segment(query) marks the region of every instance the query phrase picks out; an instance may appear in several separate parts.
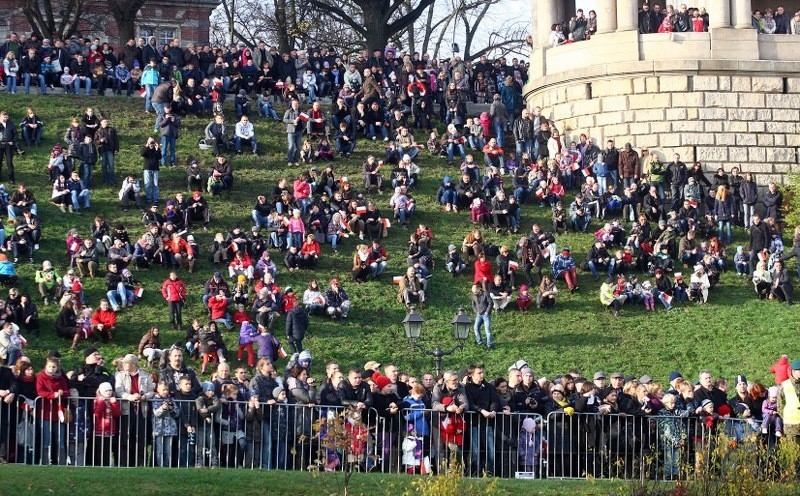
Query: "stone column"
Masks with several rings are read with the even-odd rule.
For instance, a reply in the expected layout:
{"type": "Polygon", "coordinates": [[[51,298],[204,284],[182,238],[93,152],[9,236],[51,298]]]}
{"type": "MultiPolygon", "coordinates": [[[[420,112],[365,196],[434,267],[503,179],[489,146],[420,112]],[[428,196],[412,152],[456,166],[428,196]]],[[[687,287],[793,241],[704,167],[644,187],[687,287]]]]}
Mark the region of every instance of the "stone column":
{"type": "Polygon", "coordinates": [[[751,29],[752,27],[751,19],[752,13],[752,4],[751,0],[730,0],[733,5],[732,12],[732,24],[737,29],[751,29]]]}
{"type": "Polygon", "coordinates": [[[638,30],[638,12],[636,0],[620,0],[617,4],[617,11],[616,13],[617,25],[616,32],[638,30]]]}
{"type": "Polygon", "coordinates": [[[538,43],[539,48],[547,46],[549,36],[552,30],[551,26],[558,21],[557,16],[557,9],[556,0],[540,0],[536,2],[537,8],[536,16],[537,32],[537,40],[533,40],[538,43]]]}
{"type": "Polygon", "coordinates": [[[617,25],[616,0],[599,0],[597,8],[598,26],[598,34],[608,33],[616,31],[617,25]]]}
{"type": "Polygon", "coordinates": [[[730,0],[711,0],[708,2],[709,26],[711,28],[730,28],[731,26],[730,22],[731,16],[730,0]]]}

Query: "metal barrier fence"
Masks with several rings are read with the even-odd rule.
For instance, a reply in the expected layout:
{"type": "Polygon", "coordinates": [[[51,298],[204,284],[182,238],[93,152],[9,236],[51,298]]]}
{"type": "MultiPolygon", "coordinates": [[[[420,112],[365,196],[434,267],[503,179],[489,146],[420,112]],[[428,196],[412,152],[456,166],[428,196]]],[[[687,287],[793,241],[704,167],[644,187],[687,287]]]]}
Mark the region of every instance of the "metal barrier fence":
{"type": "MultiPolygon", "coordinates": [[[[305,405],[212,400],[202,397],[195,401],[156,398],[144,402],[106,401],[94,398],[30,399],[19,396],[11,403],[0,402],[0,456],[10,462],[41,465],[99,466],[220,467],[336,471],[348,469],[412,474],[441,473],[457,468],[469,476],[491,475],[504,478],[551,478],[686,479],[708,462],[720,434],[736,442],[761,436],[761,425],[751,419],[722,418],[711,421],[702,417],[648,416],[552,412],[546,419],[534,414],[498,413],[491,419],[470,411],[460,414],[421,409],[384,410],[305,405]]],[[[773,432],[764,438],[774,444],[773,432]]]]}

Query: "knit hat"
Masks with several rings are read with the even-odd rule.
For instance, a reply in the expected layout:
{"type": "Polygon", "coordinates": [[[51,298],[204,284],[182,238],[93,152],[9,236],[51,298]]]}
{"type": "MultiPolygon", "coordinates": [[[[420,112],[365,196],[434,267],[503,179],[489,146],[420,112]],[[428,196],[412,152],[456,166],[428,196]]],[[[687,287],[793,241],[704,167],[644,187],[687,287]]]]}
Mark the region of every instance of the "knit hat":
{"type": "Polygon", "coordinates": [[[376,372],[372,377],[373,381],[376,385],[379,390],[381,390],[391,383],[391,380],[387,377],[381,374],[376,372]]]}
{"type": "Polygon", "coordinates": [[[736,376],[736,379],[735,384],[744,383],[746,384],[747,382],[746,376],[742,374],[740,374],[736,376]]]}
{"type": "Polygon", "coordinates": [[[606,379],[606,375],[604,371],[599,371],[595,373],[593,377],[593,380],[606,379]]]}
{"type": "Polygon", "coordinates": [[[681,378],[683,377],[681,373],[677,371],[674,371],[670,373],[669,378],[669,382],[671,382],[675,380],[676,379],[681,378]]]}
{"type": "Polygon", "coordinates": [[[532,417],[528,417],[524,419],[522,425],[522,429],[526,432],[530,433],[534,430],[535,426],[535,421],[532,417]]]}
{"type": "Polygon", "coordinates": [[[98,387],[97,391],[101,393],[104,392],[109,391],[113,391],[113,386],[108,382],[102,382],[98,387]]]}
{"type": "Polygon", "coordinates": [[[364,366],[364,370],[369,370],[373,371],[378,370],[381,364],[376,361],[372,360],[367,362],[366,362],[364,366]]]}
{"type": "Polygon", "coordinates": [[[700,408],[705,408],[706,406],[710,404],[713,405],[713,403],[710,399],[706,399],[704,400],[703,400],[700,406],[702,407],[700,408]]]}
{"type": "Polygon", "coordinates": [[[777,386],[773,386],[768,389],[768,397],[773,398],[777,398],[779,395],[780,388],[777,386]]]}
{"type": "Polygon", "coordinates": [[[791,369],[794,370],[800,370],[800,360],[793,360],[790,365],[791,369]]]}
{"type": "Polygon", "coordinates": [[[279,397],[280,393],[284,391],[284,388],[280,386],[278,386],[274,388],[272,392],[273,398],[277,400],[279,397]]]}
{"type": "Polygon", "coordinates": [[[84,358],[87,358],[98,351],[95,347],[89,347],[85,349],[83,353],[84,358]]]}
{"type": "Polygon", "coordinates": [[[138,60],[134,60],[133,67],[140,67],[140,64],[138,60]]]}
{"type": "Polygon", "coordinates": [[[303,361],[308,360],[308,361],[312,360],[312,356],[310,352],[307,350],[301,350],[303,351],[299,354],[298,361],[303,361]]]}
{"type": "Polygon", "coordinates": [[[42,269],[46,271],[52,269],[52,264],[50,261],[46,260],[42,262],[42,269]]]}
{"type": "Polygon", "coordinates": [[[642,384],[648,384],[654,381],[650,378],[652,377],[648,375],[644,375],[639,379],[639,383],[642,384]]]}
{"type": "Polygon", "coordinates": [[[455,250],[456,248],[456,246],[452,244],[448,246],[448,252],[451,251],[455,250]]]}
{"type": "Polygon", "coordinates": [[[122,362],[123,363],[131,364],[132,363],[138,363],[138,359],[137,355],[132,354],[128,354],[123,357],[122,362]]]}
{"type": "Polygon", "coordinates": [[[556,384],[552,386],[551,385],[550,391],[551,393],[557,391],[561,393],[562,395],[565,394],[565,390],[562,384],[556,384]]]}
{"type": "Polygon", "coordinates": [[[534,374],[531,368],[527,367],[524,368],[520,370],[522,376],[529,375],[533,376],[534,374]]]}
{"type": "Polygon", "coordinates": [[[213,383],[209,381],[205,381],[202,385],[202,392],[205,393],[209,391],[215,391],[215,387],[213,383]]]}

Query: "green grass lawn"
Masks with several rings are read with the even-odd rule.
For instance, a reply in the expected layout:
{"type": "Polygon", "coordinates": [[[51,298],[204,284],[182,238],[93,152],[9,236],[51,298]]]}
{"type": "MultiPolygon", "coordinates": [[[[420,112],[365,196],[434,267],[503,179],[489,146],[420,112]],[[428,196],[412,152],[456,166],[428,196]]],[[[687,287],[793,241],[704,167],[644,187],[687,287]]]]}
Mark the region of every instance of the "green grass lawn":
{"type": "MultiPolygon", "coordinates": [[[[81,469],[61,467],[38,467],[5,465],[0,467],[0,476],[3,480],[0,495],[46,494],[67,495],[109,494],[109,480],[114,484],[113,494],[119,496],[161,494],[205,494],[211,488],[224,489],[226,494],[247,495],[276,495],[313,496],[343,493],[343,475],[290,472],[250,470],[138,469],[81,469]]],[[[484,492],[489,485],[487,481],[478,480],[472,481],[462,480],[462,495],[494,494],[499,495],[540,495],[544,496],[570,494],[577,496],[611,494],[627,485],[618,481],[571,481],[549,480],[532,481],[516,480],[499,480],[490,492],[484,492]]],[[[375,474],[355,474],[350,482],[348,495],[391,496],[406,494],[417,494],[411,484],[418,476],[375,474]]]]}
{"type": "MultiPolygon", "coordinates": [[[[505,313],[494,316],[495,349],[487,352],[470,341],[464,349],[445,359],[445,367],[461,368],[476,361],[487,365],[487,379],[503,374],[510,363],[524,356],[538,374],[551,377],[574,367],[589,375],[596,370],[617,371],[638,375],[646,373],[665,383],[670,370],[681,370],[688,378],[704,368],[729,378],[740,372],[755,380],[770,382],[769,365],[782,353],[796,354],[796,333],[800,320],[797,309],[755,299],[750,283],[728,272],[705,306],[685,305],[667,314],[661,309],[653,313],[627,307],[619,320],[602,308],[597,298],[599,285],[587,274],[580,274],[581,292],[571,296],[563,290],[554,313],[505,313]]],[[[314,371],[320,375],[324,361],[337,360],[342,367],[361,366],[369,359],[397,362],[400,368],[418,374],[432,369],[432,360],[409,347],[400,324],[405,314],[390,278],[404,271],[408,232],[394,227],[385,242],[391,260],[387,278],[358,285],[349,281],[352,253],[358,240],[346,240],[338,255],[323,247],[323,257],[316,275],[307,271],[277,276],[280,286],[292,285],[301,294],[312,275],[325,282],[331,275],[340,277],[355,306],[349,319],[341,324],[314,317],[305,343],[315,358],[314,371]]],[[[97,113],[110,117],[123,142],[117,161],[117,179],[129,173],[141,174],[139,149],[151,132],[153,117],[143,112],[143,100],[99,97],[0,95],[0,109],[8,109],[17,124],[29,104],[34,106],[46,125],[43,145],[15,159],[18,181],[26,181],[37,197],[44,230],[42,249],[35,254],[37,264],[48,258],[65,271],[65,233],[74,226],[86,236],[92,216],[63,214],[47,202],[51,189],[46,172],[49,151],[62,137],[70,118],[81,115],[85,106],[93,106],[97,113]]],[[[470,227],[468,213],[443,213],[433,202],[440,177],[456,172],[441,159],[422,153],[418,161],[422,171],[420,188],[414,193],[419,205],[414,221],[428,224],[435,234],[433,251],[438,263],[424,316],[423,344],[449,346],[453,343],[450,322],[460,305],[470,307],[471,276],[453,279],[443,269],[442,259],[448,243],[459,244],[470,227]]],[[[261,156],[232,156],[236,178],[233,194],[209,199],[212,211],[212,230],[194,233],[199,245],[207,251],[215,231],[225,231],[238,223],[249,229],[251,207],[257,194],[269,194],[278,177],[295,178],[301,170],[285,164],[285,136],[282,125],[255,118],[261,156]]],[[[160,325],[167,343],[183,339],[183,332],[168,330],[168,310],[158,290],[168,271],[156,269],[135,274],[146,285],[142,302],[118,316],[119,333],[114,342],[101,348],[107,358],[133,351],[149,325],[160,325]]],[[[179,168],[162,170],[160,184],[162,201],[186,187],[184,167],[192,158],[209,165],[213,157],[195,146],[208,120],[186,117],[178,147],[179,168]]],[[[139,211],[122,212],[117,199],[118,187],[99,187],[101,176],[98,163],[91,211],[104,214],[111,225],[124,223],[135,241],[142,232],[139,211]]],[[[56,306],[41,307],[42,336],[29,336],[28,352],[38,366],[49,349],[60,348],[68,367],[76,364],[83,355],[66,351],[70,344],[55,337],[56,306]]],[[[194,275],[182,274],[189,287],[189,303],[184,312],[184,320],[206,317],[200,299],[203,283],[214,270],[203,253],[194,275]]],[[[337,176],[349,176],[357,185],[361,184],[361,164],[368,153],[382,153],[382,145],[361,140],[353,157],[335,163],[337,176]]],[[[584,258],[591,236],[569,234],[558,239],[558,246],[571,245],[578,263],[584,258]]],[[[535,221],[549,226],[549,211],[530,204],[523,211],[523,229],[527,231],[535,221]]],[[[20,288],[35,295],[34,266],[19,264],[20,288]]],[[[94,307],[105,292],[103,278],[84,281],[89,300],[94,307]]],[[[487,233],[485,238],[496,244],[514,244],[515,238],[487,233]]],[[[238,336],[232,332],[225,336],[229,348],[235,350],[238,336]]],[[[388,214],[388,194],[376,198],[381,209],[388,214]]],[[[741,232],[735,233],[738,243],[744,240],[741,232]]],[[[234,121],[233,112],[228,111],[228,122],[234,121]]]]}

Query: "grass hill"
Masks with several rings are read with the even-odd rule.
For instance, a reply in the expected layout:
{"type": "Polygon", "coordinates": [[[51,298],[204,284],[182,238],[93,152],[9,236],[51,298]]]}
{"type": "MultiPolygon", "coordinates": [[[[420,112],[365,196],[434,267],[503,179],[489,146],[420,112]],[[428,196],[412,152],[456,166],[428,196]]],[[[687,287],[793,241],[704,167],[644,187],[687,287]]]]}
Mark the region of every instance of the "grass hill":
{"type": "MultiPolygon", "coordinates": [[[[750,283],[728,272],[705,306],[683,305],[669,313],[626,307],[621,318],[615,318],[598,303],[598,286],[588,274],[580,273],[581,292],[571,295],[562,290],[555,312],[503,313],[493,317],[496,348],[488,352],[469,339],[464,350],[444,359],[445,368],[461,368],[476,361],[487,365],[487,379],[503,375],[509,364],[524,356],[538,374],[551,377],[574,367],[588,375],[599,369],[639,375],[646,373],[665,383],[670,370],[676,369],[693,378],[703,367],[729,378],[740,372],[755,380],[770,382],[769,365],[782,353],[798,355],[796,335],[800,317],[796,308],[756,300],[750,283]]],[[[348,321],[341,323],[313,317],[306,342],[314,357],[317,375],[326,360],[337,360],[342,367],[361,366],[369,359],[397,363],[401,369],[417,374],[432,369],[432,360],[409,347],[400,324],[406,312],[396,298],[397,286],[391,285],[391,276],[403,273],[409,232],[394,226],[385,242],[391,263],[384,280],[355,285],[349,276],[356,240],[347,239],[337,255],[326,246],[317,273],[280,271],[278,281],[281,286],[291,285],[301,294],[311,276],[325,283],[332,276],[340,277],[355,306],[348,321]]],[[[62,274],[67,264],[64,240],[70,227],[87,234],[93,216],[64,214],[48,203],[51,187],[47,178],[48,155],[53,144],[63,142],[63,134],[71,118],[80,116],[87,105],[111,119],[123,142],[115,165],[118,182],[128,173],[141,174],[140,147],[152,132],[153,115],[145,115],[141,98],[0,95],[0,109],[7,109],[17,124],[31,104],[45,123],[44,144],[15,159],[18,181],[25,181],[36,194],[45,235],[35,261],[52,260],[62,274]]],[[[471,226],[467,213],[442,212],[433,201],[441,176],[457,171],[440,158],[433,158],[423,151],[417,161],[422,170],[420,187],[413,193],[419,204],[414,222],[426,223],[435,233],[433,250],[437,263],[424,316],[422,345],[450,347],[453,343],[450,323],[460,305],[470,308],[470,276],[453,279],[444,271],[442,260],[448,244],[459,244],[471,226]]],[[[237,223],[249,228],[251,207],[258,193],[269,194],[278,177],[295,178],[302,168],[286,166],[285,135],[283,126],[254,116],[261,156],[232,156],[236,178],[233,193],[210,199],[212,229],[193,233],[201,247],[207,251],[216,231],[225,232],[237,223]]],[[[183,339],[183,331],[170,331],[167,307],[158,290],[168,270],[159,268],[135,273],[145,286],[144,299],[118,317],[118,338],[101,348],[107,359],[135,350],[139,339],[150,325],[161,326],[165,344],[183,339]]],[[[178,146],[179,168],[162,170],[160,180],[162,203],[177,192],[186,190],[185,165],[196,158],[206,169],[213,159],[210,151],[200,151],[196,145],[208,120],[186,116],[178,146]]],[[[135,239],[143,231],[138,210],[123,212],[117,198],[118,187],[100,186],[101,174],[97,164],[91,212],[104,214],[111,225],[123,223],[135,239]]],[[[70,344],[55,337],[56,306],[41,306],[42,337],[29,336],[28,350],[38,368],[49,349],[60,348],[68,366],[83,358],[78,352],[65,352],[70,344]]],[[[183,312],[185,320],[206,315],[201,303],[202,284],[214,271],[204,251],[193,275],[182,274],[189,287],[189,303],[183,312]]],[[[336,175],[350,177],[356,185],[361,185],[361,165],[368,153],[383,153],[383,144],[359,140],[354,156],[335,162],[336,175]]],[[[571,245],[576,259],[580,263],[591,242],[590,236],[570,234],[557,239],[559,246],[571,245]]],[[[550,226],[549,210],[535,204],[523,207],[523,233],[536,221],[550,226]]],[[[35,267],[21,262],[18,267],[21,289],[37,296],[33,278],[35,267]]],[[[103,278],[84,281],[90,304],[94,307],[105,292],[103,278]]],[[[491,243],[513,245],[518,238],[485,233],[491,243]]],[[[237,334],[230,331],[225,337],[230,349],[236,350],[237,334]]],[[[375,198],[383,211],[388,213],[388,194],[375,198]]],[[[225,111],[229,124],[236,118],[231,110],[225,111]]],[[[744,235],[738,231],[735,238],[741,243],[744,235]]]]}

